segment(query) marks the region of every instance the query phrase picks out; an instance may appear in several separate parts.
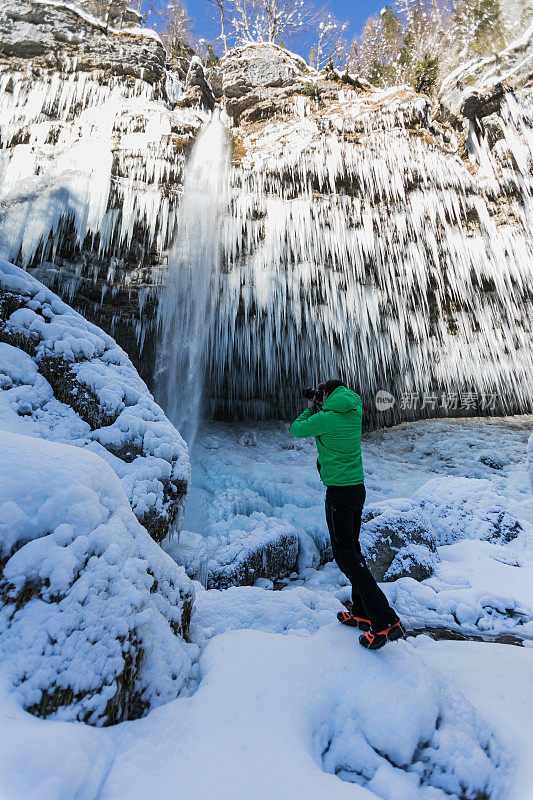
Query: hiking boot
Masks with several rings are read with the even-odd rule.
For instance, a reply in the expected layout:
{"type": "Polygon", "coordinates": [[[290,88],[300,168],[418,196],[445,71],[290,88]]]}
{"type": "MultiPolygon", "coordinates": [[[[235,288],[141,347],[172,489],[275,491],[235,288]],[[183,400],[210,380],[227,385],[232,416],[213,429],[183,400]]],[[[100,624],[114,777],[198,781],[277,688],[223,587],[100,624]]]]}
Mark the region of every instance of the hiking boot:
{"type": "Polygon", "coordinates": [[[356,628],[362,631],[369,631],[371,627],[371,620],[354,616],[350,611],[342,611],[337,613],[337,618],[340,623],[348,626],[356,628]]]}
{"type": "Polygon", "coordinates": [[[369,630],[359,638],[360,644],[367,649],[372,650],[376,650],[381,648],[388,642],[395,641],[402,638],[405,638],[406,632],[400,620],[399,620],[392,625],[378,632],[376,632],[369,630]]]}

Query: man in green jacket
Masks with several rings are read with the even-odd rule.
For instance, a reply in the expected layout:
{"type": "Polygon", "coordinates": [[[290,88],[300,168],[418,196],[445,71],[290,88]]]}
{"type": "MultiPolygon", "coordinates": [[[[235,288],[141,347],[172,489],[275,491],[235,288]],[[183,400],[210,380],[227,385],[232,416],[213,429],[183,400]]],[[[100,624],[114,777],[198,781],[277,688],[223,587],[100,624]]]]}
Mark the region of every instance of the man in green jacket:
{"type": "Polygon", "coordinates": [[[321,479],[326,487],[325,510],[334,558],[339,568],[352,583],[352,611],[339,612],[337,616],[340,622],[366,632],[360,637],[360,644],[369,649],[378,649],[386,643],[403,637],[405,632],[398,617],[390,605],[367,566],[359,544],[362,511],[366,495],[361,450],[362,412],[361,398],[338,380],[331,380],[319,386],[324,401],[321,410],[316,410],[315,401],[309,401],[309,407],[293,423],[289,432],[297,438],[315,437],[318,453],[317,465],[321,479]]]}

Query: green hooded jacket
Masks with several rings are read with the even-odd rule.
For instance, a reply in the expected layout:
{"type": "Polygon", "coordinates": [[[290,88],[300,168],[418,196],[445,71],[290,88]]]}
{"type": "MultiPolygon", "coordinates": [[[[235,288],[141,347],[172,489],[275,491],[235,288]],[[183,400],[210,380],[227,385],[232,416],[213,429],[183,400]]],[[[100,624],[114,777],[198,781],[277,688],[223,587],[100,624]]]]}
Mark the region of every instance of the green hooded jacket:
{"type": "Polygon", "coordinates": [[[322,482],[327,486],[340,486],[360,484],[364,482],[364,478],[361,449],[362,415],[362,404],[360,396],[345,387],[339,386],[329,395],[320,412],[314,413],[312,409],[306,409],[293,423],[289,432],[297,438],[315,437],[318,451],[318,465],[322,482]]]}

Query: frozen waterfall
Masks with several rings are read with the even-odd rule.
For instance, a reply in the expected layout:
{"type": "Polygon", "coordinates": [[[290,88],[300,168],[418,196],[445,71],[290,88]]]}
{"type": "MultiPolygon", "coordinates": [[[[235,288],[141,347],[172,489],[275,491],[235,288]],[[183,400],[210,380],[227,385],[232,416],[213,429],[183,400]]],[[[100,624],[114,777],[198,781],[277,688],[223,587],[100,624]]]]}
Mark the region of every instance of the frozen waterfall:
{"type": "Polygon", "coordinates": [[[220,221],[227,195],[227,182],[229,159],[229,144],[228,133],[219,113],[215,112],[212,118],[202,129],[193,148],[186,170],[175,238],[169,256],[169,267],[158,310],[158,325],[160,333],[156,371],[156,390],[158,399],[170,419],[180,431],[190,446],[193,442],[197,429],[206,359],[205,347],[212,324],[213,308],[213,293],[216,289],[220,260],[220,221]]]}
{"type": "Polygon", "coordinates": [[[194,435],[199,394],[204,386],[213,416],[288,417],[298,409],[300,387],[330,376],[343,377],[363,395],[367,420],[377,425],[437,414],[512,413],[533,411],[532,300],[533,296],[532,153],[533,109],[527,95],[506,95],[499,114],[500,139],[492,145],[473,126],[468,137],[469,159],[451,127],[434,120],[428,100],[404,87],[355,93],[342,89],[322,105],[298,93],[286,100],[282,111],[232,130],[238,144],[229,169],[229,140],[221,120],[197,109],[173,107],[184,89],[176,74],[167,78],[166,101],[145,81],[71,71],[42,74],[7,72],[0,74],[0,255],[26,268],[40,267],[39,278],[57,287],[82,311],[117,336],[150,382],[156,365],[158,398],[188,437],[194,435]],[[376,409],[374,396],[381,388],[394,395],[397,403],[385,413],[376,409]],[[158,356],[153,356],[155,307],[159,308],[158,356]],[[168,258],[168,281],[161,292],[160,269],[168,258]],[[185,157],[195,136],[196,142],[187,163],[185,157]]]}
{"type": "Polygon", "coordinates": [[[503,140],[492,150],[481,140],[468,165],[454,154],[454,141],[428,141],[425,99],[396,89],[354,100],[349,98],[317,112],[310,106],[283,120],[270,120],[242,137],[243,160],[233,171],[231,211],[225,222],[226,271],[222,275],[217,307],[210,335],[208,380],[215,415],[288,416],[297,409],[300,386],[333,377],[343,377],[363,395],[368,420],[376,424],[441,413],[519,413],[533,408],[533,352],[531,346],[533,271],[531,199],[531,111],[509,96],[502,112],[503,140]],[[375,396],[380,389],[395,395],[396,405],[384,414],[376,408],[375,396]]]}

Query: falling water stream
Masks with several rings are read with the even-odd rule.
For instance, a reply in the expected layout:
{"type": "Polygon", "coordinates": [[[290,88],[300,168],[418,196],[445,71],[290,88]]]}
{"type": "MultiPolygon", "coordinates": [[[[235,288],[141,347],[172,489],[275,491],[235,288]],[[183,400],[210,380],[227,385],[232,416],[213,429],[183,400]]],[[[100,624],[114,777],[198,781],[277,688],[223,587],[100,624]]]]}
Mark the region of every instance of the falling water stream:
{"type": "Polygon", "coordinates": [[[229,145],[227,131],[219,113],[215,112],[196,140],[187,168],[177,224],[177,232],[170,252],[167,278],[158,309],[158,323],[160,334],[156,372],[156,383],[158,399],[170,419],[191,447],[196,434],[200,410],[206,354],[205,350],[213,312],[213,285],[220,262],[220,219],[225,204],[229,161],[229,145]]]}

